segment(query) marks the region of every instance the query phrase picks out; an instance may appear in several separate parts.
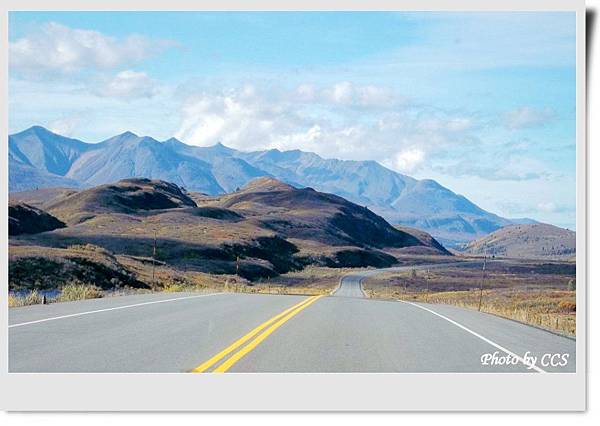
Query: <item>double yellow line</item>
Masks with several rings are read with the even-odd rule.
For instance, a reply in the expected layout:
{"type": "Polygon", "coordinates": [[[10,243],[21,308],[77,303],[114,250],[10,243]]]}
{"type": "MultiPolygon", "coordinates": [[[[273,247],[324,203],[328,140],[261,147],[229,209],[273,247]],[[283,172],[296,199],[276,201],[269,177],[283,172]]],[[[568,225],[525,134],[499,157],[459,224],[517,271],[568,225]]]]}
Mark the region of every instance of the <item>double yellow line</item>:
{"type": "Polygon", "coordinates": [[[320,295],[318,296],[312,296],[289,308],[260,325],[205,362],[193,369],[192,372],[197,373],[207,372],[212,367],[237,349],[243,346],[246,342],[250,342],[211,371],[215,373],[223,373],[227,371],[237,362],[256,347],[277,329],[294,316],[324,296],[320,295]]]}

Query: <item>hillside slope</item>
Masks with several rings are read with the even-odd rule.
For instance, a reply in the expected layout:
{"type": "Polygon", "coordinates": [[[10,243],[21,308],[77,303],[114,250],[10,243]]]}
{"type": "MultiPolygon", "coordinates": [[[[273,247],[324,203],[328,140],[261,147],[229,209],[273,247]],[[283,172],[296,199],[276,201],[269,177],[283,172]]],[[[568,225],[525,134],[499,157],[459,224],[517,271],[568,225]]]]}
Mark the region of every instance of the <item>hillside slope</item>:
{"type": "Polygon", "coordinates": [[[9,203],[8,213],[9,229],[9,236],[24,234],[34,234],[49,231],[60,228],[64,228],[65,224],[53,216],[44,211],[25,203],[9,203]]]}
{"type": "Polygon", "coordinates": [[[511,225],[498,230],[483,238],[473,241],[464,247],[464,252],[469,254],[478,255],[486,254],[503,257],[544,258],[569,259],[574,258],[576,251],[576,233],[572,231],[547,224],[531,224],[511,225]]]}
{"type": "MultiPolygon", "coordinates": [[[[66,223],[67,227],[40,234],[15,236],[10,239],[12,262],[21,262],[32,252],[39,258],[46,248],[51,248],[54,256],[71,256],[74,247],[99,247],[103,257],[126,258],[128,262],[150,263],[156,248],[156,262],[182,272],[197,272],[238,275],[251,280],[273,276],[310,265],[335,267],[390,266],[398,261],[388,250],[398,253],[417,248],[426,248],[440,255],[450,254],[431,238],[417,238],[407,232],[396,229],[371,211],[332,194],[321,193],[309,188],[296,188],[271,178],[258,178],[238,191],[213,197],[197,197],[193,193],[188,194],[176,185],[159,180],[129,179],[80,191],[55,191],[56,199],[52,200],[47,190],[27,192],[22,198],[37,200],[47,211],[66,223]]],[[[31,276],[44,275],[35,266],[31,276]]],[[[44,262],[35,261],[27,264],[39,265],[44,262]]],[[[23,266],[17,270],[23,278],[23,266]]]]}
{"type": "Polygon", "coordinates": [[[184,207],[196,207],[196,203],[175,184],[158,180],[140,179],[125,179],[113,184],[102,185],[93,188],[60,196],[56,199],[48,201],[43,204],[44,208],[56,215],[67,223],[72,224],[92,218],[99,214],[122,213],[126,214],[141,211],[169,209],[184,207]]]}

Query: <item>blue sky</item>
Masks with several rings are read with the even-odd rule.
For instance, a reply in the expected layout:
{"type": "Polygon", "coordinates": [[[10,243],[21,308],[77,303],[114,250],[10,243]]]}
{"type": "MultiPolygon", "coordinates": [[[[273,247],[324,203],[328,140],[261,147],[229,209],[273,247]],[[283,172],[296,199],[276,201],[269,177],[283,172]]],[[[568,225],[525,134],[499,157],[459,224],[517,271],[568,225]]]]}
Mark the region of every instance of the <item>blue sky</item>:
{"type": "Polygon", "coordinates": [[[492,212],[508,217],[528,217],[575,229],[575,13],[172,13],[128,12],[118,13],[12,12],[9,17],[9,128],[12,133],[38,123],[66,135],[96,142],[126,130],[164,140],[172,136],[194,145],[211,145],[218,142],[240,149],[304,149],[328,157],[376,160],[390,168],[418,178],[433,178],[492,212]]]}

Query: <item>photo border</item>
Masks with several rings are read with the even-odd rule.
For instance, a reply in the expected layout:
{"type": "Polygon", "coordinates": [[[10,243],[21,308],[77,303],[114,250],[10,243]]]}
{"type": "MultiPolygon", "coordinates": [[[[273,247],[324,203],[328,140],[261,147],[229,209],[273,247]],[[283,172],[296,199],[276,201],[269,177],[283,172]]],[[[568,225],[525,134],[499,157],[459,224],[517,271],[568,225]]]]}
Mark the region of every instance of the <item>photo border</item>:
{"type": "MultiPolygon", "coordinates": [[[[172,0],[168,3],[151,0],[92,1],[54,0],[49,10],[49,3],[39,0],[9,0],[2,3],[1,61],[4,65],[0,73],[2,84],[1,129],[4,140],[8,140],[8,12],[31,10],[123,11],[212,10],[270,10],[327,11],[333,10],[430,11],[574,11],[576,21],[576,52],[577,238],[577,310],[576,373],[531,374],[527,373],[239,373],[201,375],[172,373],[8,373],[8,209],[2,209],[1,274],[4,288],[0,291],[0,303],[3,308],[0,325],[3,347],[0,351],[0,398],[2,409],[24,411],[120,411],[193,411],[197,410],[218,411],[301,411],[395,411],[400,410],[423,411],[505,410],[518,411],[581,411],[587,408],[588,276],[588,203],[586,123],[585,1],[554,0],[486,1],[464,0],[449,1],[331,0],[313,0],[280,2],[261,0],[249,3],[241,0],[204,1],[172,0]]],[[[2,201],[8,204],[8,145],[3,142],[0,157],[3,183],[1,193],[2,201]]]]}

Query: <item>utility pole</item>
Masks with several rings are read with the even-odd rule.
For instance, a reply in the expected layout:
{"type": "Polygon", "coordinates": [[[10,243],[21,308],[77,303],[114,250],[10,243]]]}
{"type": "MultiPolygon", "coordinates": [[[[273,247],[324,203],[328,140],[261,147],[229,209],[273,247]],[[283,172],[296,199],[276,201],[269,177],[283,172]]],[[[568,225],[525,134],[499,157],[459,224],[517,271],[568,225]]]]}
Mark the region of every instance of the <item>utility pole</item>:
{"type": "Polygon", "coordinates": [[[482,303],[482,295],[485,277],[486,264],[487,254],[487,248],[485,244],[484,247],[484,257],[482,270],[482,274],[480,286],[479,302],[478,311],[481,311],[482,303]]]}
{"type": "Polygon", "coordinates": [[[153,253],[152,256],[152,282],[154,286],[155,284],[155,262],[156,256],[157,236],[157,232],[155,228],[154,233],[153,253]]]}
{"type": "Polygon", "coordinates": [[[236,258],[236,274],[239,275],[240,261],[240,259],[239,254],[236,258]]]}
{"type": "Polygon", "coordinates": [[[425,301],[428,302],[429,290],[429,268],[427,268],[426,271],[426,278],[425,276],[426,284],[426,296],[425,301]]]}

